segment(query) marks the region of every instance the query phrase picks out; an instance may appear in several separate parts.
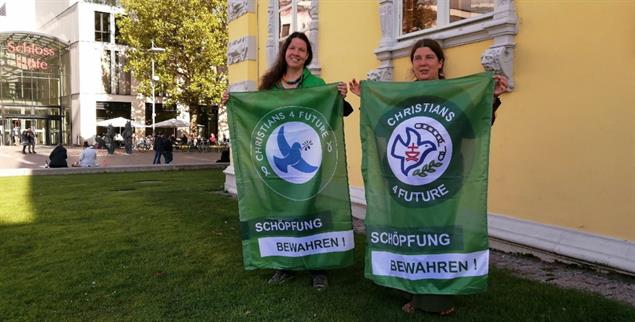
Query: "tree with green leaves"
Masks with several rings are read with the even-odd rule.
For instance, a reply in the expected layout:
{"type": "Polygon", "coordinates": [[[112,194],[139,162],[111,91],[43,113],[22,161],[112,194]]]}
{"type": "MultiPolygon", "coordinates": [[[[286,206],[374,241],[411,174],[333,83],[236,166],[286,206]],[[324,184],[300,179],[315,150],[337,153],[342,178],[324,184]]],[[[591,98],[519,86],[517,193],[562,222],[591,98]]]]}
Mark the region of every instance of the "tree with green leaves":
{"type": "Polygon", "coordinates": [[[189,106],[191,131],[196,132],[203,106],[219,104],[223,93],[227,87],[226,63],[227,41],[227,0],[121,0],[126,14],[118,17],[117,23],[122,41],[131,48],[127,52],[128,61],[126,68],[131,71],[139,83],[138,92],[151,96],[151,58],[155,59],[155,75],[159,76],[159,80],[155,83],[156,92],[165,94],[167,104],[179,103],[189,106]],[[165,48],[165,52],[153,52],[149,50],[154,42],[155,47],[165,48]]]}

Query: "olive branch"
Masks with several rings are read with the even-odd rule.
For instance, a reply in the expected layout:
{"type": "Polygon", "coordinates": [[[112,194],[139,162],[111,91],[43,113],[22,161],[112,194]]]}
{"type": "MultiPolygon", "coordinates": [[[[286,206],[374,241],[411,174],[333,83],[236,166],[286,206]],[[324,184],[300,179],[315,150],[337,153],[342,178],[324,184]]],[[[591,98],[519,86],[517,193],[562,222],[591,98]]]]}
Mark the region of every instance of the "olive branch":
{"type": "Polygon", "coordinates": [[[417,176],[424,177],[431,173],[435,172],[437,168],[442,166],[442,163],[432,160],[427,164],[423,165],[420,169],[414,170],[413,175],[417,176]]]}

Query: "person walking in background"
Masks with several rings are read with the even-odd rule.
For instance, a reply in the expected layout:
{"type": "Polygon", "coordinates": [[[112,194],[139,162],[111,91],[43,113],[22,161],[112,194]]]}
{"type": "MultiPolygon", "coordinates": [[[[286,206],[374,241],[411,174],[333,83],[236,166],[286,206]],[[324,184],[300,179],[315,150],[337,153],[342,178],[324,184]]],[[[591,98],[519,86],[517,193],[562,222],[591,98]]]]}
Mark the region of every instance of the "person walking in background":
{"type": "Polygon", "coordinates": [[[173,135],[169,138],[167,138],[163,139],[163,153],[165,164],[169,164],[172,162],[173,158],[173,145],[176,141],[173,135]]]}
{"type": "Polygon", "coordinates": [[[28,144],[27,132],[25,129],[21,134],[21,138],[20,140],[23,147],[22,152],[24,154],[26,154],[25,149],[27,148],[28,144]]]}
{"type": "Polygon", "coordinates": [[[22,142],[23,148],[21,153],[26,154],[26,150],[28,149],[28,153],[36,153],[34,148],[35,144],[34,142],[35,140],[34,135],[31,129],[30,128],[23,131],[22,136],[22,142]]]}
{"type": "Polygon", "coordinates": [[[153,160],[153,164],[161,164],[161,157],[163,153],[164,145],[163,141],[165,141],[160,133],[155,136],[153,148],[155,152],[155,155],[153,160]]]}
{"type": "Polygon", "coordinates": [[[19,123],[16,121],[12,130],[12,144],[17,145],[20,143],[20,137],[21,133],[19,123]]]}
{"type": "Polygon", "coordinates": [[[36,138],[35,134],[31,128],[28,129],[29,136],[29,140],[30,150],[32,152],[28,152],[35,154],[36,152],[35,150],[36,138]]]}
{"type": "Polygon", "coordinates": [[[65,147],[60,143],[53,149],[49,156],[49,160],[48,165],[49,168],[64,168],[68,167],[67,160],[67,151],[65,147]]]}

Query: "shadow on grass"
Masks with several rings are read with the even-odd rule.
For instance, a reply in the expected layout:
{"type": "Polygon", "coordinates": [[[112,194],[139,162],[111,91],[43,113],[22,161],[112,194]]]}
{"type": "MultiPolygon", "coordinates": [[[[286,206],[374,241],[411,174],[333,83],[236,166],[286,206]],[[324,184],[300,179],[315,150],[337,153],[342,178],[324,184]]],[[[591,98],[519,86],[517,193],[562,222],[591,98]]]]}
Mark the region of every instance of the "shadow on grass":
{"type": "MultiPolygon", "coordinates": [[[[268,286],[271,270],[247,271],[243,269],[236,199],[221,192],[225,176],[218,170],[82,175],[55,177],[29,177],[24,187],[17,178],[0,179],[1,185],[28,189],[28,200],[6,206],[3,215],[32,211],[33,219],[19,223],[0,223],[0,320],[237,320],[342,321],[447,320],[449,319],[421,313],[408,317],[399,309],[407,299],[398,292],[377,286],[363,277],[364,236],[356,236],[356,258],[354,266],[329,272],[330,288],[320,293],[309,287],[309,274],[300,274],[293,280],[279,286],[268,286]]],[[[490,290],[485,294],[458,297],[458,311],[449,320],[474,321],[630,321],[635,320],[635,309],[595,296],[519,279],[499,270],[490,273],[490,290]]]]}

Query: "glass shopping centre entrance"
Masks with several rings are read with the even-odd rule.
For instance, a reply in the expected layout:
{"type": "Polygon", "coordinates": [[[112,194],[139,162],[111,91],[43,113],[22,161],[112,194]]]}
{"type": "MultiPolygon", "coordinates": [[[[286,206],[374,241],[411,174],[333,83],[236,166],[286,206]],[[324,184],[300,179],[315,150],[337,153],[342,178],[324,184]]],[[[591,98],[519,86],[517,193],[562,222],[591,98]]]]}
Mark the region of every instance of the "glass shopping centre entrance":
{"type": "Polygon", "coordinates": [[[9,32],[0,34],[0,145],[20,144],[20,136],[23,131],[30,128],[34,132],[36,139],[36,144],[54,145],[59,143],[70,144],[70,64],[68,46],[63,42],[54,37],[36,33],[9,32]]]}

